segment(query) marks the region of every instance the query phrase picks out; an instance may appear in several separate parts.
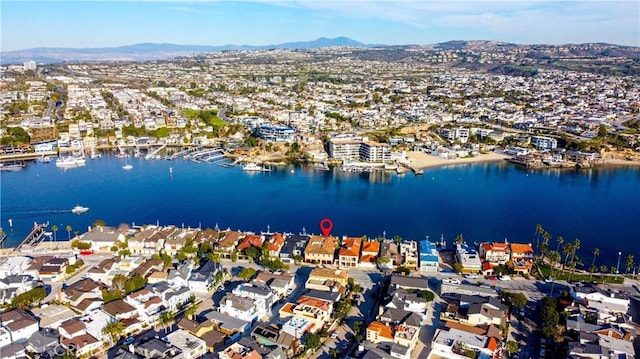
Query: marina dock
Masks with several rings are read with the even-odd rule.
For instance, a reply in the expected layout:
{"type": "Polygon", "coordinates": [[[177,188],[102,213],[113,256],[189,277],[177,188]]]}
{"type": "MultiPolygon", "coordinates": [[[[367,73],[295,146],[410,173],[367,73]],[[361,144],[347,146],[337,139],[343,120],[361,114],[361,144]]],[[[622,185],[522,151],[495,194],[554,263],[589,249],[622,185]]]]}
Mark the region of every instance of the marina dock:
{"type": "Polygon", "coordinates": [[[40,224],[34,222],[34,226],[27,236],[23,239],[19,245],[15,247],[14,251],[18,251],[24,246],[33,246],[39,244],[42,240],[45,234],[45,228],[49,226],[49,222],[40,224]]]}

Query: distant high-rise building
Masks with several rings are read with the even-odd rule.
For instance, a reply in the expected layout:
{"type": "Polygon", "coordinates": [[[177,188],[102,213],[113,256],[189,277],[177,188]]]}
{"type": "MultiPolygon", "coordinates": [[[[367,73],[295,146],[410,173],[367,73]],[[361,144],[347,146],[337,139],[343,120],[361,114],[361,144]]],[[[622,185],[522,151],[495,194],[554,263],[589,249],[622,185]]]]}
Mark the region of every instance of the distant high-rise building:
{"type": "Polygon", "coordinates": [[[23,67],[24,71],[32,70],[36,70],[36,68],[37,66],[35,61],[27,61],[23,63],[23,67]]]}

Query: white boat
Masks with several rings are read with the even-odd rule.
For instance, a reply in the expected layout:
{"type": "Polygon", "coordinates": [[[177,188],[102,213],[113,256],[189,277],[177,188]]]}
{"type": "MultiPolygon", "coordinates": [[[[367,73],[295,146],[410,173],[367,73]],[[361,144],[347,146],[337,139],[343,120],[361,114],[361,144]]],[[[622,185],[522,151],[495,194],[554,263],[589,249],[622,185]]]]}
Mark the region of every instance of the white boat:
{"type": "Polygon", "coordinates": [[[71,213],[77,214],[79,215],[88,211],[89,211],[89,208],[87,207],[85,207],[78,205],[71,210],[73,212],[71,213]]]}
{"type": "Polygon", "coordinates": [[[0,163],[0,170],[3,171],[17,171],[22,169],[23,167],[24,169],[24,164],[20,163],[0,163]]]}
{"type": "Polygon", "coordinates": [[[35,160],[38,162],[43,163],[49,163],[51,160],[52,159],[48,156],[43,155],[35,160]]]}
{"type": "Polygon", "coordinates": [[[65,157],[61,157],[56,160],[56,165],[57,167],[66,168],[73,168],[78,167],[85,166],[86,162],[84,156],[69,156],[65,157]]]}
{"type": "Polygon", "coordinates": [[[127,171],[132,169],[133,167],[132,165],[127,163],[128,164],[126,164],[122,167],[124,170],[128,170],[127,171]]]}
{"type": "Polygon", "coordinates": [[[243,171],[258,172],[267,172],[271,171],[271,169],[258,165],[254,163],[249,163],[242,166],[243,171]]]}

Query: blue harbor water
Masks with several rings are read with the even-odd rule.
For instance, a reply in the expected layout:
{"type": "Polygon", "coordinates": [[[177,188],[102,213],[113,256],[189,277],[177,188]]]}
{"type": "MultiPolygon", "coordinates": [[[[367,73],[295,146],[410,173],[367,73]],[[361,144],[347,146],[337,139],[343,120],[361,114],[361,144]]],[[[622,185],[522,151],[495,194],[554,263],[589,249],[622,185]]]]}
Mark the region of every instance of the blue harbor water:
{"type": "Polygon", "coordinates": [[[615,262],[618,251],[640,258],[640,240],[638,216],[640,212],[640,167],[610,167],[576,171],[570,170],[530,171],[508,163],[460,165],[426,169],[423,176],[367,173],[358,174],[287,167],[264,173],[246,173],[239,167],[226,168],[213,164],[195,163],[188,161],[150,161],[131,158],[127,161],[135,167],[130,171],[123,170],[124,160],[108,157],[88,161],[85,167],[63,170],[52,164],[34,163],[17,172],[2,172],[1,177],[0,225],[9,235],[4,247],[15,246],[29,231],[34,222],[49,222],[58,226],[57,237],[67,239],[67,225],[82,233],[96,219],[104,220],[109,226],[124,223],[214,227],[262,231],[299,232],[304,228],[309,232],[320,234],[319,221],[325,217],[333,219],[333,234],[355,236],[399,236],[409,239],[452,240],[461,233],[468,242],[497,241],[536,242],[535,227],[538,222],[552,234],[551,248],[555,248],[555,237],[562,235],[567,242],[579,237],[582,243],[579,254],[588,265],[593,247],[601,248],[599,261],[615,262]],[[75,205],[89,206],[90,211],[80,216],[70,212],[75,205]],[[9,228],[9,218],[14,226],[9,228]]]}

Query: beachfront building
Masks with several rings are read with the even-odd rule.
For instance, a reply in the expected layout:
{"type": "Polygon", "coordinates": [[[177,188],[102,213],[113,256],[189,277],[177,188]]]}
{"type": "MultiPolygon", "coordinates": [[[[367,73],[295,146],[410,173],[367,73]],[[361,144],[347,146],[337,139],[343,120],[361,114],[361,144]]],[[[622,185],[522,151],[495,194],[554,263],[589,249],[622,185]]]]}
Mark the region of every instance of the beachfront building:
{"type": "Polygon", "coordinates": [[[362,247],[360,263],[360,267],[365,268],[369,268],[371,269],[376,268],[378,255],[380,250],[380,242],[376,240],[372,241],[364,241],[362,247]]]}
{"type": "Polygon", "coordinates": [[[439,258],[437,250],[434,244],[429,241],[425,239],[425,240],[420,241],[420,248],[419,257],[420,255],[419,269],[420,273],[438,273],[438,266],[439,258]]]}
{"type": "Polygon", "coordinates": [[[535,147],[542,150],[547,150],[556,149],[557,147],[557,140],[554,138],[549,137],[545,136],[531,136],[531,144],[535,147]]]}
{"type": "Polygon", "coordinates": [[[296,131],[292,128],[284,126],[263,125],[256,128],[256,135],[261,138],[268,142],[291,143],[295,142],[295,137],[296,131]]]}
{"type": "Polygon", "coordinates": [[[329,145],[329,154],[331,158],[343,160],[359,160],[369,162],[373,162],[382,163],[391,162],[391,146],[387,144],[370,141],[365,137],[335,137],[330,140],[329,145]]]}
{"type": "Polygon", "coordinates": [[[511,260],[510,265],[513,269],[515,273],[522,274],[528,274],[533,267],[533,263],[535,258],[534,250],[531,244],[510,243],[511,253],[511,260]]]}
{"type": "Polygon", "coordinates": [[[337,244],[336,238],[331,236],[326,237],[322,236],[311,236],[311,237],[306,246],[304,253],[304,259],[306,263],[316,263],[333,265],[334,261],[334,257],[337,244]]]}
{"type": "Polygon", "coordinates": [[[419,259],[417,242],[413,241],[404,241],[399,244],[400,253],[402,257],[402,266],[411,270],[417,270],[419,265],[419,259]]]}
{"type": "Polygon", "coordinates": [[[506,241],[503,243],[481,243],[479,247],[479,254],[481,258],[488,262],[492,265],[498,265],[507,263],[511,258],[511,249],[509,245],[506,241]]]}
{"type": "Polygon", "coordinates": [[[458,262],[462,265],[462,273],[479,273],[482,269],[482,264],[479,255],[476,250],[470,247],[465,243],[458,243],[456,247],[456,258],[458,262]]]}
{"type": "Polygon", "coordinates": [[[358,267],[359,265],[360,253],[362,245],[362,238],[356,237],[350,237],[343,240],[338,254],[339,264],[340,267],[358,267]]]}

